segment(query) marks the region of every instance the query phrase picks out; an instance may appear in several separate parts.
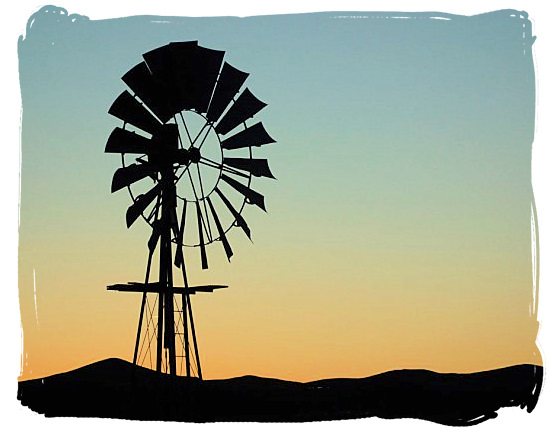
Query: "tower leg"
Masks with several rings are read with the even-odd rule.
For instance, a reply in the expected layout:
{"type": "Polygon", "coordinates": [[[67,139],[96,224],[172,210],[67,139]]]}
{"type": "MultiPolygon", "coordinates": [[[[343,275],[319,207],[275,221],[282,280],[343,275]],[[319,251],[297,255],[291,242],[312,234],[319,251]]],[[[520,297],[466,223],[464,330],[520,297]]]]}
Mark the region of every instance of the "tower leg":
{"type": "MultiPolygon", "coordinates": [[[[170,347],[170,340],[167,332],[170,326],[169,311],[169,294],[164,292],[168,286],[168,271],[171,270],[171,262],[167,254],[170,249],[170,232],[166,214],[166,207],[165,199],[163,199],[161,226],[161,237],[159,263],[159,282],[160,286],[159,295],[158,321],[157,342],[157,372],[162,372],[162,364],[163,342],[164,340],[164,347],[170,347]],[[166,329],[164,326],[164,317],[166,317],[166,329]]],[[[166,365],[168,369],[168,363],[166,365]]]]}
{"type": "Polygon", "coordinates": [[[134,352],[133,359],[133,364],[136,365],[137,363],[137,359],[140,341],[141,332],[143,319],[144,310],[146,302],[146,298],[147,294],[145,291],[142,296],[142,299],[139,319],[136,339],[134,352]]]}
{"type": "Polygon", "coordinates": [[[163,327],[164,305],[163,303],[164,299],[164,295],[161,290],[158,294],[158,312],[157,335],[157,352],[156,371],[160,373],[162,372],[162,360],[163,338],[163,327]]]}
{"type": "MultiPolygon", "coordinates": [[[[168,348],[168,359],[170,370],[170,374],[177,375],[176,353],[175,338],[174,311],[174,296],[171,290],[173,286],[172,274],[171,265],[167,274],[168,280],[168,288],[165,297],[165,318],[166,322],[165,335],[165,347],[168,348]]],[[[167,253],[169,257],[171,256],[170,248],[167,253]]],[[[169,243],[167,247],[171,247],[169,243]]],[[[168,260],[171,261],[171,258],[168,260]]]]}
{"type": "Polygon", "coordinates": [[[202,380],[202,374],[199,355],[197,340],[195,330],[193,317],[190,298],[188,295],[187,305],[188,307],[190,323],[193,341],[195,351],[195,355],[197,364],[198,379],[202,380]]]}
{"type": "MultiPolygon", "coordinates": [[[[159,293],[159,300],[163,295],[164,309],[159,309],[159,319],[158,346],[162,346],[162,337],[164,337],[164,345],[168,350],[167,374],[169,369],[170,374],[177,375],[175,345],[174,314],[173,287],[171,240],[171,218],[172,214],[175,209],[175,191],[171,182],[163,190],[161,205],[162,205],[161,224],[161,237],[159,263],[159,282],[161,286],[159,293]],[[165,326],[163,331],[160,323],[162,314],[164,314],[165,326]],[[164,286],[165,293],[161,292],[164,286]]],[[[162,347],[156,352],[162,355],[162,347]]],[[[157,355],[157,371],[159,364],[159,359],[157,355]]]]}
{"type": "Polygon", "coordinates": [[[184,339],[184,349],[186,372],[186,376],[191,376],[189,346],[188,324],[187,311],[187,304],[189,300],[189,296],[186,294],[182,294],[182,313],[183,317],[184,339]]]}
{"type": "MultiPolygon", "coordinates": [[[[137,360],[140,341],[141,332],[143,320],[144,311],[146,303],[146,297],[147,293],[144,291],[142,298],[140,313],[137,332],[136,340],[133,359],[133,364],[135,365],[137,364],[137,360]]],[[[145,285],[147,285],[149,280],[152,258],[153,254],[153,250],[150,250],[149,254],[145,279],[145,285]]]]}
{"type": "MultiPolygon", "coordinates": [[[[182,304],[184,319],[184,332],[186,352],[185,351],[186,358],[187,374],[190,374],[189,346],[188,333],[187,316],[189,316],[189,323],[191,330],[195,353],[195,358],[196,356],[198,378],[202,380],[202,373],[198,348],[191,305],[190,294],[182,294],[182,304]]],[[[182,259],[181,269],[185,288],[189,288],[185,264],[185,260],[182,259]]]]}

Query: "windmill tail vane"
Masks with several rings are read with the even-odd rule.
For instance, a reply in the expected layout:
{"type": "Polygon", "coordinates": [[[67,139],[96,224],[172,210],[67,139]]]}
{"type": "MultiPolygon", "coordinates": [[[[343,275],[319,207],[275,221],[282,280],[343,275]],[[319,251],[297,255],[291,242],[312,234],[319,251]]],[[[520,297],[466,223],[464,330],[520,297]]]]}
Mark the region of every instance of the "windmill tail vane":
{"type": "Polygon", "coordinates": [[[228,260],[234,255],[228,239],[228,231],[236,226],[250,239],[252,234],[243,215],[245,205],[255,205],[265,211],[264,196],[252,188],[252,177],[274,178],[265,159],[253,157],[252,149],[275,142],[261,123],[247,124],[266,104],[255,97],[248,88],[241,89],[248,75],[223,60],[225,52],[201,47],[196,41],[171,43],[146,53],[141,61],[121,78],[129,88],[118,96],[109,110],[110,114],[123,121],[122,127],[115,127],[107,141],[105,152],[121,155],[122,166],[114,172],[111,193],[127,188],[133,202],[126,211],[126,224],[129,229],[139,217],[151,227],[151,234],[147,242],[148,257],[144,282],[109,285],[107,290],[142,293],[142,297],[133,358],[133,364],[147,366],[160,372],[203,379],[191,300],[191,295],[223,289],[226,285],[189,286],[186,263],[186,253],[198,251],[202,270],[209,267],[207,247],[219,242],[228,260]],[[150,279],[154,253],[158,250],[158,281],[150,279]],[[182,285],[175,285],[174,275],[181,271],[182,285]]]}

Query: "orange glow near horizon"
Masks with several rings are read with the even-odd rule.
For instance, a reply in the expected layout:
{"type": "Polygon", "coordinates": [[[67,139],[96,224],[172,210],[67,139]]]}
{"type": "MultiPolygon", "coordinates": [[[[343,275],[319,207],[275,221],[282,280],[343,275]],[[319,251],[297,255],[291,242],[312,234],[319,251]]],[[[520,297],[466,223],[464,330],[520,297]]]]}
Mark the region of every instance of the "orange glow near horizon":
{"type": "MultiPolygon", "coordinates": [[[[445,373],[464,373],[492,369],[522,363],[542,365],[541,353],[532,348],[538,328],[537,320],[528,317],[528,309],[513,309],[519,297],[503,296],[497,301],[488,294],[476,292],[475,285],[456,295],[442,295],[433,290],[416,289],[416,296],[405,294],[398,283],[387,281],[384,287],[365,287],[358,278],[335,290],[330,278],[319,279],[317,284],[307,286],[298,282],[283,283],[270,274],[276,267],[250,274],[248,282],[239,274],[244,256],[230,265],[222,263],[229,289],[192,297],[204,379],[221,379],[250,374],[287,380],[306,381],[339,377],[363,377],[391,370],[407,368],[424,368],[445,373]],[[464,308],[469,308],[469,319],[461,316],[464,308]],[[429,302],[430,295],[437,298],[437,307],[429,302]]],[[[36,277],[38,324],[34,321],[35,311],[28,312],[24,326],[25,346],[21,380],[32,379],[66,371],[110,357],[118,357],[130,362],[132,358],[140,299],[140,294],[109,292],[99,286],[110,275],[92,274],[90,281],[78,284],[80,294],[62,297],[40,294],[52,282],[58,289],[57,278],[38,271],[36,277]],[[60,302],[65,307],[61,318],[58,313],[60,302]]],[[[254,245],[248,245],[244,250],[252,258],[254,245]]],[[[217,275],[211,274],[204,283],[213,282],[217,275]]]]}

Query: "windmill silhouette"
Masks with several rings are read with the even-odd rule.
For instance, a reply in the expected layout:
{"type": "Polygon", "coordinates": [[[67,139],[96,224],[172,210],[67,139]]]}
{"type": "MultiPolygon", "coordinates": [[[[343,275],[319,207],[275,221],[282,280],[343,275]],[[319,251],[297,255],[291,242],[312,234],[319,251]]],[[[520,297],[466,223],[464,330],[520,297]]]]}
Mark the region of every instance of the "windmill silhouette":
{"type": "Polygon", "coordinates": [[[146,365],[148,357],[150,367],[169,374],[202,377],[196,333],[190,295],[228,287],[224,285],[190,286],[186,268],[186,250],[199,249],[202,270],[208,268],[206,246],[220,242],[229,261],[234,253],[226,235],[232,227],[239,227],[250,239],[251,233],[242,213],[247,204],[255,205],[265,211],[264,196],[251,188],[252,176],[273,178],[266,159],[253,158],[252,148],[275,142],[259,121],[249,127],[246,122],[266,106],[247,89],[239,92],[248,75],[223,61],[224,52],[201,47],[195,41],[171,43],[144,54],[143,60],[121,77],[133,93],[122,91],[108,112],[123,121],[123,125],[114,129],[107,141],[105,152],[121,154],[122,165],[113,176],[111,193],[127,187],[132,201],[125,215],[128,229],[140,217],[150,225],[152,232],[148,242],[148,259],[144,282],[109,285],[108,290],[143,293],[132,363],[146,365]],[[158,281],[151,282],[154,253],[158,247],[158,281]],[[181,270],[183,286],[174,285],[174,266],[181,270]],[[152,350],[156,343],[156,355],[152,350]]]}

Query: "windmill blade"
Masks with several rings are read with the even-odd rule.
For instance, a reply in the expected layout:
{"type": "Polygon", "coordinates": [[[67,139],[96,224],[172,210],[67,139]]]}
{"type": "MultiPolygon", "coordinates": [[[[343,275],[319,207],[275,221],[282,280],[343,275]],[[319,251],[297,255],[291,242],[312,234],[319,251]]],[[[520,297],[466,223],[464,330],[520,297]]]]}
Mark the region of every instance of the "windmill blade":
{"type": "Polygon", "coordinates": [[[188,55],[190,49],[194,49],[197,45],[199,41],[195,41],[173,42],[150,51],[143,55],[150,69],[156,71],[160,70],[158,66],[162,67],[165,73],[176,73],[178,72],[170,69],[170,68],[180,64],[175,61],[180,61],[188,55]]]}
{"type": "Polygon", "coordinates": [[[228,150],[254,146],[258,147],[267,144],[275,142],[276,141],[270,137],[261,122],[251,126],[240,132],[228,138],[221,142],[222,148],[228,150]]]}
{"type": "Polygon", "coordinates": [[[112,132],[108,139],[105,149],[105,153],[121,153],[144,154],[149,154],[155,151],[154,145],[152,144],[152,140],[146,138],[134,132],[116,127],[112,132]]]}
{"type": "Polygon", "coordinates": [[[149,70],[145,62],[141,62],[125,74],[122,79],[147,106],[163,123],[167,122],[178,111],[174,109],[172,100],[173,98],[161,80],[155,79],[149,70]]]}
{"type": "Polygon", "coordinates": [[[172,43],[148,53],[143,56],[154,77],[162,80],[173,95],[173,104],[179,111],[185,109],[194,109],[198,112],[206,112],[223,59],[224,52],[201,47],[195,42],[186,42],[172,43]]]}
{"type": "Polygon", "coordinates": [[[126,216],[126,220],[128,229],[158,195],[160,192],[160,187],[161,183],[159,182],[150,190],[146,193],[138,196],[132,206],[127,209],[126,216]]]}
{"type": "Polygon", "coordinates": [[[250,118],[267,105],[267,104],[257,99],[247,88],[243,92],[231,107],[216,126],[215,129],[219,134],[225,134],[234,129],[238,125],[250,118]]]}
{"type": "Polygon", "coordinates": [[[190,41],[188,42],[174,42],[148,52],[142,56],[156,80],[163,82],[169,93],[172,105],[176,112],[189,108],[186,102],[186,94],[190,89],[185,86],[185,76],[187,73],[187,61],[184,59],[189,59],[197,45],[197,41],[190,41]]]}
{"type": "Polygon", "coordinates": [[[218,51],[198,46],[196,50],[196,57],[192,76],[195,83],[195,99],[192,107],[201,113],[205,113],[208,108],[222,63],[225,51],[218,51]]]}
{"type": "Polygon", "coordinates": [[[149,69],[156,79],[162,81],[166,81],[170,83],[177,83],[178,75],[184,65],[182,64],[191,54],[197,45],[197,41],[188,41],[184,42],[173,42],[143,54],[143,57],[149,69]]]}
{"type": "Polygon", "coordinates": [[[175,239],[179,237],[178,225],[177,220],[176,206],[174,203],[173,207],[173,211],[170,214],[170,226],[172,230],[175,239]]]}
{"type": "Polygon", "coordinates": [[[216,122],[232,100],[239,90],[249,74],[241,71],[235,68],[226,62],[224,63],[210,103],[206,117],[213,122],[216,122]]]}
{"type": "Polygon", "coordinates": [[[222,173],[221,178],[223,180],[244,196],[245,196],[250,203],[256,205],[262,209],[262,210],[266,211],[264,200],[264,196],[232,178],[229,177],[222,173]]]}
{"type": "Polygon", "coordinates": [[[269,168],[267,159],[236,158],[230,158],[226,157],[223,161],[225,165],[226,164],[232,167],[249,172],[253,175],[257,177],[267,177],[275,179],[269,168]]]}
{"type": "Polygon", "coordinates": [[[140,180],[146,177],[156,173],[156,168],[147,162],[142,164],[132,164],[128,166],[117,169],[113,177],[111,188],[111,193],[115,192],[140,180]]]}
{"type": "Polygon", "coordinates": [[[152,253],[156,247],[157,244],[161,233],[160,222],[159,220],[155,220],[152,224],[152,232],[150,238],[148,242],[148,248],[152,253]]]}
{"type": "Polygon", "coordinates": [[[201,212],[200,208],[199,201],[196,201],[196,206],[198,225],[199,240],[201,257],[202,267],[202,269],[207,269],[208,267],[207,257],[205,247],[203,232],[203,228],[201,212]]]}
{"type": "Polygon", "coordinates": [[[182,211],[182,217],[180,225],[178,237],[176,243],[176,248],[174,264],[179,268],[183,265],[183,238],[185,225],[187,206],[187,200],[184,200],[184,205],[182,211]]]}
{"type": "Polygon", "coordinates": [[[228,261],[230,261],[230,259],[233,254],[231,247],[227,239],[224,231],[217,214],[211,201],[209,197],[205,197],[208,203],[212,213],[219,235],[221,241],[223,245],[228,261]]]}
{"type": "Polygon", "coordinates": [[[133,125],[140,129],[152,134],[154,134],[159,128],[161,124],[140,102],[127,91],[126,90],[120,94],[109,109],[108,113],[120,119],[125,122],[133,125]]]}
{"type": "Polygon", "coordinates": [[[235,218],[236,224],[238,227],[242,228],[246,235],[251,241],[251,233],[249,228],[246,222],[242,216],[234,207],[224,194],[216,186],[215,190],[221,199],[235,218]]]}

